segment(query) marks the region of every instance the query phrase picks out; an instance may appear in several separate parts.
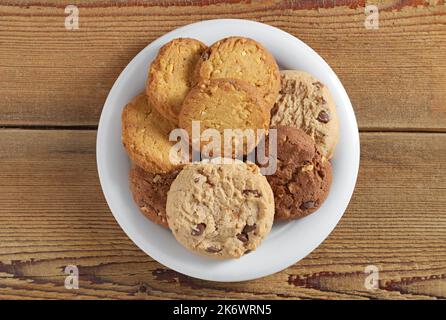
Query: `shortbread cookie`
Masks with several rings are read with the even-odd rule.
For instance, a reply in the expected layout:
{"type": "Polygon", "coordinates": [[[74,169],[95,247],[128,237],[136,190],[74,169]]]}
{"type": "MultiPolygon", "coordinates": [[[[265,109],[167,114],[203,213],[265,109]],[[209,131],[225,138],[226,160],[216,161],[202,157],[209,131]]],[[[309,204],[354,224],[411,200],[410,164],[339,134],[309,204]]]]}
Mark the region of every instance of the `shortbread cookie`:
{"type": "Polygon", "coordinates": [[[270,111],[276,99],[280,88],[280,79],[278,66],[273,56],[260,44],[252,39],[240,37],[230,37],[221,40],[215,43],[204,52],[198,62],[195,75],[196,82],[206,79],[227,78],[241,79],[246,81],[257,87],[266,106],[270,111]]]}
{"type": "MultiPolygon", "coordinates": [[[[233,143],[226,144],[233,149],[232,155],[234,155],[236,150],[241,151],[237,154],[245,154],[250,152],[255,146],[258,140],[256,136],[257,129],[263,129],[266,135],[268,128],[271,114],[262,107],[262,102],[256,89],[248,83],[241,80],[231,79],[214,79],[204,81],[200,83],[192,89],[186,97],[179,118],[179,125],[187,131],[194,147],[196,140],[192,141],[192,122],[195,121],[199,122],[201,134],[205,129],[215,129],[221,136],[221,153],[212,156],[231,156],[231,150],[224,149],[224,129],[238,130],[239,133],[249,129],[253,136],[253,140],[243,139],[241,135],[236,135],[237,131],[233,131],[237,138],[231,140],[226,133],[226,138],[233,143]]],[[[201,151],[207,146],[207,142],[211,139],[202,134],[201,137],[201,151]]]]}
{"type": "Polygon", "coordinates": [[[281,89],[277,100],[272,111],[271,120],[271,126],[285,125],[286,126],[294,126],[303,130],[314,139],[322,154],[328,159],[332,158],[338,139],[338,118],[334,101],[327,87],[310,74],[303,71],[291,70],[281,71],[281,89]]]}
{"type": "Polygon", "coordinates": [[[332,180],[332,172],[330,162],[324,157],[320,153],[311,137],[306,134],[301,130],[294,127],[279,126],[277,129],[277,168],[275,174],[266,176],[272,188],[275,198],[275,220],[285,220],[301,218],[310,214],[317,210],[327,197],[332,180]]]}
{"type": "Polygon", "coordinates": [[[192,77],[196,64],[206,47],[204,44],[197,40],[188,38],[179,38],[171,41],[164,45],[159,51],[158,55],[151,65],[149,72],[146,89],[148,98],[151,104],[164,116],[176,124],[178,117],[184,98],[189,91],[192,85],[192,77]]]}
{"type": "Polygon", "coordinates": [[[131,101],[124,109],[122,115],[122,142],[131,160],[146,171],[153,173],[160,173],[173,171],[181,166],[180,161],[181,157],[175,153],[175,157],[169,155],[171,148],[175,143],[169,140],[169,134],[176,126],[160,115],[148,102],[145,94],[140,94],[131,101]]]}
{"type": "Polygon", "coordinates": [[[166,209],[167,194],[173,181],[178,174],[178,170],[172,171],[174,172],[156,174],[147,172],[135,165],[133,165],[130,172],[130,188],[135,202],[143,214],[152,221],[164,227],[168,228],[166,213],[166,209]]]}
{"type": "Polygon", "coordinates": [[[169,226],[175,237],[182,245],[196,253],[216,258],[237,258],[250,251],[255,250],[271,230],[274,217],[274,200],[272,191],[265,177],[261,175],[258,166],[237,161],[230,164],[200,163],[187,165],[178,175],[172,184],[167,199],[167,218],[169,226]]]}

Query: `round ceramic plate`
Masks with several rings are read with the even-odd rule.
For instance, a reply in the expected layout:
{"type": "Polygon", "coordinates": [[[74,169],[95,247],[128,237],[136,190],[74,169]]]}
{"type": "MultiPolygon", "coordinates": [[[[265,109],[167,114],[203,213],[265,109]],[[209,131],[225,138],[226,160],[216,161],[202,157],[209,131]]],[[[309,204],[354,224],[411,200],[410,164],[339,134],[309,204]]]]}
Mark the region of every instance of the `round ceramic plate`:
{"type": "Polygon", "coordinates": [[[244,20],[222,19],[199,22],[174,30],[159,38],[146,47],[131,61],[118,78],[110,92],[104,106],[99,124],[97,139],[97,162],[101,185],[110,209],[121,227],[134,243],[151,257],[167,267],[186,275],[201,279],[217,281],[240,281],[253,279],[269,275],[284,269],[302,259],[317,247],[332,231],[342,216],[349,202],[355,186],[359,165],[359,136],[355,116],[347,94],[342,84],[333,71],[321,57],[303,42],[282,30],[260,23],[244,20]],[[305,218],[293,222],[275,224],[270,234],[255,251],[239,259],[221,261],[195,255],[180,245],[169,231],[153,223],[143,216],[133,201],[128,184],[130,161],[121,143],[121,114],[124,106],[135,96],[144,90],[148,67],[162,45],[175,38],[182,37],[196,38],[209,45],[220,39],[229,36],[245,36],[259,41],[274,55],[281,69],[298,69],[307,71],[315,76],[328,86],[335,100],[340,121],[340,140],[332,161],[333,167],[333,182],[328,198],[317,212],[305,218]]]}

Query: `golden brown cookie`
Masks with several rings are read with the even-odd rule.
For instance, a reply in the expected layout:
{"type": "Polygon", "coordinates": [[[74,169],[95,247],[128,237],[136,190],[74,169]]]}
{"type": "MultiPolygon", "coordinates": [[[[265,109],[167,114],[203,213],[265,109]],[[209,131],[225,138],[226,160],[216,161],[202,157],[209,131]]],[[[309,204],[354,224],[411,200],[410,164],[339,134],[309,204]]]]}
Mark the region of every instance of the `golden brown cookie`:
{"type": "Polygon", "coordinates": [[[131,160],[146,171],[153,173],[158,173],[169,172],[179,168],[180,157],[173,157],[171,159],[169,154],[174,142],[169,141],[169,134],[176,126],[163,117],[149,103],[144,92],[133,99],[124,109],[122,115],[122,142],[131,160]]]}
{"type": "Polygon", "coordinates": [[[199,58],[206,48],[204,44],[197,40],[188,38],[179,38],[171,41],[164,45],[151,65],[147,81],[146,90],[147,95],[150,102],[161,114],[174,123],[178,122],[178,115],[184,98],[191,88],[194,69],[199,58]]]}
{"type": "Polygon", "coordinates": [[[258,88],[261,96],[264,101],[267,108],[271,109],[277,97],[280,87],[280,78],[278,66],[273,56],[260,44],[252,39],[241,37],[228,37],[217,42],[207,49],[201,56],[197,65],[195,73],[195,83],[205,79],[230,78],[245,80],[258,88]]]}
{"type": "MultiPolygon", "coordinates": [[[[262,99],[259,97],[258,92],[254,87],[245,81],[233,79],[212,79],[201,82],[193,88],[185,98],[179,118],[179,125],[187,131],[191,140],[192,138],[192,121],[199,121],[201,133],[201,151],[206,148],[208,140],[202,133],[207,129],[215,129],[220,135],[221,147],[221,154],[212,154],[212,156],[224,156],[224,136],[223,134],[225,129],[232,129],[235,137],[232,141],[233,156],[238,149],[238,155],[248,153],[254,148],[257,143],[257,137],[250,143],[239,133],[248,132],[244,130],[250,129],[251,133],[255,134],[259,128],[267,132],[270,118],[270,114],[262,105],[262,99]]],[[[231,156],[231,152],[227,151],[226,155],[231,156]]]]}
{"type": "Polygon", "coordinates": [[[272,111],[271,120],[271,126],[285,125],[300,128],[313,138],[322,154],[329,159],[333,156],[334,151],[338,141],[339,131],[338,126],[338,118],[335,103],[327,87],[312,75],[304,71],[292,70],[285,70],[280,72],[281,76],[281,89],[277,100],[272,111]]]}
{"type": "Polygon", "coordinates": [[[152,221],[168,229],[166,214],[166,208],[167,194],[173,181],[177,175],[179,171],[177,170],[167,173],[156,174],[147,172],[135,165],[133,165],[130,172],[130,188],[135,202],[138,206],[143,214],[152,221]]]}

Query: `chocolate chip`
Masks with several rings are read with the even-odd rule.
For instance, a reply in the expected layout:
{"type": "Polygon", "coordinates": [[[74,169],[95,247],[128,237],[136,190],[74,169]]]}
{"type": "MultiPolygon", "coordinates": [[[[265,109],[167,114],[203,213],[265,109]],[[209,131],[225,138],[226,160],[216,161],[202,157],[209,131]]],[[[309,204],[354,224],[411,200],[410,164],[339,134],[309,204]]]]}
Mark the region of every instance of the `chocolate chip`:
{"type": "Polygon", "coordinates": [[[318,116],[317,119],[320,122],[324,123],[328,123],[330,121],[330,117],[328,113],[324,111],[321,111],[318,116]]]}
{"type": "Polygon", "coordinates": [[[249,249],[244,252],[245,255],[250,253],[253,251],[249,249]]]}
{"type": "Polygon", "coordinates": [[[241,233],[236,236],[239,241],[240,239],[240,241],[245,243],[246,242],[248,241],[248,235],[244,233],[241,233]]]}
{"type": "Polygon", "coordinates": [[[195,225],[195,229],[192,229],[191,234],[192,235],[194,236],[198,236],[202,234],[206,227],[206,224],[202,223],[195,225]]]}
{"type": "Polygon", "coordinates": [[[300,209],[303,210],[305,210],[313,208],[315,206],[315,202],[313,201],[305,201],[307,202],[303,202],[300,206],[300,209]]]}
{"type": "Polygon", "coordinates": [[[319,169],[318,174],[322,179],[323,177],[324,179],[325,175],[324,171],[320,170],[319,169]]]}
{"type": "Polygon", "coordinates": [[[198,183],[200,179],[197,177],[194,179],[194,183],[198,183]]]}
{"type": "Polygon", "coordinates": [[[207,248],[206,251],[212,253],[217,253],[223,250],[218,248],[217,248],[213,246],[211,246],[207,248]]]}
{"type": "Polygon", "coordinates": [[[256,230],[256,224],[252,224],[254,225],[245,225],[245,226],[242,231],[243,234],[246,234],[255,230],[256,230]]]}
{"type": "Polygon", "coordinates": [[[261,193],[257,190],[253,190],[245,189],[247,190],[243,190],[242,193],[245,196],[249,196],[249,194],[252,194],[254,197],[259,198],[261,197],[261,193]]]}

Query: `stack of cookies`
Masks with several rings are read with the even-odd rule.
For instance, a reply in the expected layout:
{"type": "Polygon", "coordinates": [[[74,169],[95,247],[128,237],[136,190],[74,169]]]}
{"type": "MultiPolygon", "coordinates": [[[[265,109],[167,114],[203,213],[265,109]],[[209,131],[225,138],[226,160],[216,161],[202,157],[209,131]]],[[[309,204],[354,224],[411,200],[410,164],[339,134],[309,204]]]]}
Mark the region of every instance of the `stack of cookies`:
{"type": "Polygon", "coordinates": [[[174,39],[162,47],[150,67],[145,91],[133,99],[124,109],[122,116],[122,142],[133,164],[130,173],[130,187],[135,201],[144,215],[155,223],[170,229],[175,237],[183,246],[196,253],[216,258],[238,258],[257,248],[270,231],[274,221],[298,219],[315,212],[322,204],[328,194],[332,178],[330,159],[333,155],[338,138],[338,121],[334,102],[326,86],[306,72],[294,70],[280,71],[274,57],[259,43],[251,39],[240,37],[230,37],[221,40],[208,47],[196,39],[174,39]],[[275,171],[268,175],[262,174],[265,163],[245,161],[250,154],[258,154],[261,145],[270,165],[273,160],[275,171]],[[252,139],[230,139],[229,143],[223,143],[227,130],[263,132],[252,139]],[[177,138],[184,139],[189,143],[179,153],[177,138]],[[181,136],[172,134],[180,128],[181,136]],[[199,154],[199,161],[194,161],[195,154],[199,154]]]}

